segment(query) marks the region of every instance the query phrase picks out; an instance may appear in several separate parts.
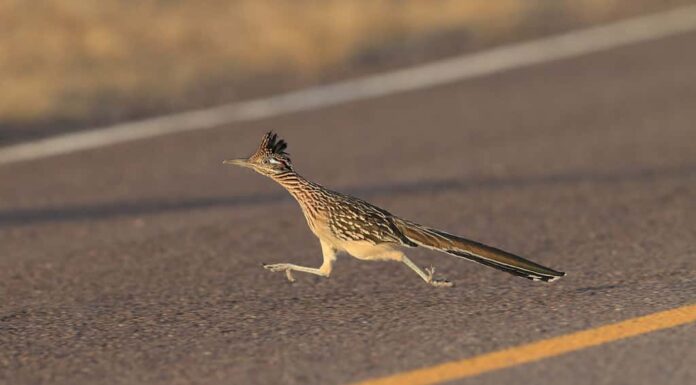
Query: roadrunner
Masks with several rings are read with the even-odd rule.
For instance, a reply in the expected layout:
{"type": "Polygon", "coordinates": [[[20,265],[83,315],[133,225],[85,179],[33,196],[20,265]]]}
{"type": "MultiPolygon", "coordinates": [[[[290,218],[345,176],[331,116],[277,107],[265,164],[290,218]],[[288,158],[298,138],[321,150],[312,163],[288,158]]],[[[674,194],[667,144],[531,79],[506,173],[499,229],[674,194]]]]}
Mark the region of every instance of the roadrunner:
{"type": "Polygon", "coordinates": [[[550,282],[564,276],[563,272],[556,271],[502,250],[415,223],[395,216],[383,209],[357,198],[332,191],[299,175],[294,169],[286,149],[288,144],[271,131],[264,136],[256,152],[248,158],[227,160],[222,163],[246,167],[272,179],[285,188],[298,202],[312,232],[319,238],[323,255],[323,263],[318,269],[288,263],[264,264],[264,268],[276,272],[284,271],[289,281],[294,282],[292,271],[304,272],[326,277],[330,276],[337,252],[345,252],[361,260],[388,260],[401,262],[417,273],[426,283],[438,287],[449,287],[453,284],[446,280],[434,279],[434,268],[422,269],[409,259],[399,248],[420,246],[469,260],[529,279],[550,282]]]}

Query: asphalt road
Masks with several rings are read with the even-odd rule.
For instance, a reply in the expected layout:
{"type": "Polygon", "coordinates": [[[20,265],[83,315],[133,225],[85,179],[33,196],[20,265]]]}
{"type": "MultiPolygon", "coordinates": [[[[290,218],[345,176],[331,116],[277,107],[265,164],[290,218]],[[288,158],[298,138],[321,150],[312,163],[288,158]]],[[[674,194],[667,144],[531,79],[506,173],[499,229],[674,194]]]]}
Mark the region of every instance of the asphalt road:
{"type": "MultiPolygon", "coordinates": [[[[152,139],[43,160],[0,166],[0,384],[342,384],[471,356],[696,302],[696,37],[693,33],[430,89],[255,122],[152,139]],[[307,228],[298,207],[280,187],[249,171],[221,166],[222,159],[251,153],[263,132],[273,129],[286,138],[298,172],[331,188],[360,196],[401,216],[510,250],[569,273],[553,285],[532,282],[447,256],[416,249],[409,253],[420,265],[431,265],[458,286],[442,290],[427,286],[405,266],[340,258],[330,279],[299,275],[296,285],[261,268],[261,263],[290,262],[317,266],[321,260],[320,246],[307,228]]],[[[460,381],[456,383],[615,384],[688,384],[696,382],[696,325],[690,324],[460,381]]]]}

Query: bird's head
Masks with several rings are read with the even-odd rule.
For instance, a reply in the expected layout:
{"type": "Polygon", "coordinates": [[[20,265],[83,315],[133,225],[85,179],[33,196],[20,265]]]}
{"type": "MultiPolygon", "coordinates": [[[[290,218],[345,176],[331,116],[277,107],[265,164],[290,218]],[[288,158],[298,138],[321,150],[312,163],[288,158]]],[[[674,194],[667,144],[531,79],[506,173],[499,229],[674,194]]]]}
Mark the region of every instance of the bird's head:
{"type": "Polygon", "coordinates": [[[277,134],[268,131],[264,136],[256,152],[247,158],[225,160],[223,164],[230,164],[250,168],[263,175],[271,176],[293,170],[289,154],[284,151],[287,147],[286,141],[278,138],[277,134]]]}

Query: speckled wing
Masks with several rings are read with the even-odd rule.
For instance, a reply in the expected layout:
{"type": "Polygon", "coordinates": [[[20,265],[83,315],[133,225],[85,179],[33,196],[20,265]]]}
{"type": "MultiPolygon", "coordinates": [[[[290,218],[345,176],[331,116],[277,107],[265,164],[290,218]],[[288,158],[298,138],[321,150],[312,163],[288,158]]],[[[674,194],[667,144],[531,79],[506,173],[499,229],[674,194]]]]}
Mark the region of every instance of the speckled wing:
{"type": "Polygon", "coordinates": [[[334,234],[340,239],[352,241],[367,241],[373,244],[392,243],[416,248],[416,244],[404,236],[396,226],[392,215],[387,211],[377,207],[359,199],[351,197],[348,199],[341,197],[334,202],[330,207],[329,224],[334,234]]]}

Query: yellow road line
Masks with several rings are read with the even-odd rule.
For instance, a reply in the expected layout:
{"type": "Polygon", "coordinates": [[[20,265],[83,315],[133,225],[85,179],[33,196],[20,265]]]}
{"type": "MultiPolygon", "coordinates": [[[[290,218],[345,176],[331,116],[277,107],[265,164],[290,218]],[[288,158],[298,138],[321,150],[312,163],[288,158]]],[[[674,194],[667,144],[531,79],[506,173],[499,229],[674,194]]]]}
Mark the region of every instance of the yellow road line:
{"type": "Polygon", "coordinates": [[[506,349],[470,358],[437,365],[380,378],[363,381],[353,385],[429,385],[478,375],[488,372],[523,364],[603,344],[614,341],[681,325],[696,321],[696,304],[682,307],[595,328],[506,349]]]}

